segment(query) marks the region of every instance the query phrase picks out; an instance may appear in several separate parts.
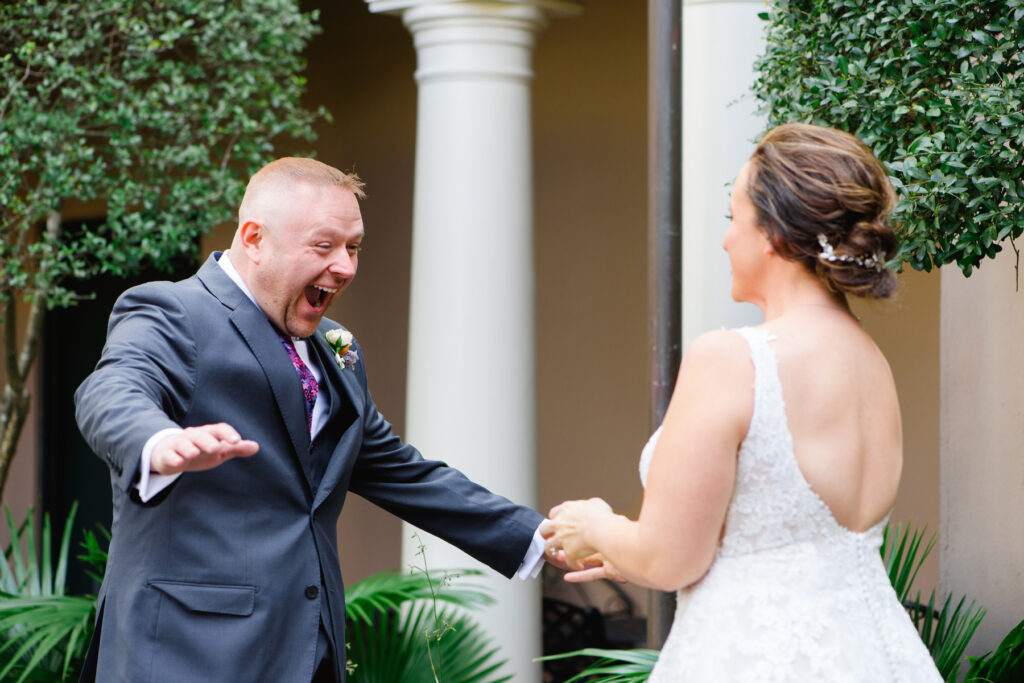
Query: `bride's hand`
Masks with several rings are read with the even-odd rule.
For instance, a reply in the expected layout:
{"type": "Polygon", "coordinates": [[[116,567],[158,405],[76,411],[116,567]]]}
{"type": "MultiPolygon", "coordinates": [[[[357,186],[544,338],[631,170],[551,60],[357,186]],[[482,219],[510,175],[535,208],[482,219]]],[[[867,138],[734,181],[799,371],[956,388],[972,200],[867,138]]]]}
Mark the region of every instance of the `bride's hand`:
{"type": "Polygon", "coordinates": [[[563,577],[568,582],[585,582],[606,579],[614,581],[618,583],[628,583],[627,579],[609,562],[602,556],[597,554],[583,560],[584,569],[570,572],[563,577]]]}
{"type": "Polygon", "coordinates": [[[551,509],[548,520],[542,522],[540,529],[542,535],[546,540],[546,552],[553,555],[563,551],[569,567],[578,570],[584,569],[583,559],[596,555],[597,551],[590,537],[601,519],[614,514],[610,506],[603,499],[593,498],[587,500],[567,501],[551,509]]]}

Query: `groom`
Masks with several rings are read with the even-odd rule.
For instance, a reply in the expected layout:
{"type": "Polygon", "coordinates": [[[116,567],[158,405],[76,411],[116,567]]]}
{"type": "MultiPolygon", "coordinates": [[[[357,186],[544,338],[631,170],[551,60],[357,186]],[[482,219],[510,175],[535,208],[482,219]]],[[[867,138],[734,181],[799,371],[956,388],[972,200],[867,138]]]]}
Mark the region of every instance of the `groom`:
{"type": "Polygon", "coordinates": [[[238,227],[229,251],[212,255],[195,276],[177,283],[153,282],[125,292],[114,307],[101,360],[76,393],[77,417],[83,436],[111,470],[114,515],[107,573],[99,594],[96,628],[82,681],[271,681],[278,682],[343,681],[346,661],[344,596],[335,525],[349,490],[450,542],[505,575],[530,576],[541,562],[540,515],[490,492],[441,462],[427,460],[397,437],[371,400],[360,347],[323,314],[354,278],[364,232],[358,201],[363,195],[359,179],[311,159],[284,158],[265,166],[250,180],[240,208],[238,227]]]}

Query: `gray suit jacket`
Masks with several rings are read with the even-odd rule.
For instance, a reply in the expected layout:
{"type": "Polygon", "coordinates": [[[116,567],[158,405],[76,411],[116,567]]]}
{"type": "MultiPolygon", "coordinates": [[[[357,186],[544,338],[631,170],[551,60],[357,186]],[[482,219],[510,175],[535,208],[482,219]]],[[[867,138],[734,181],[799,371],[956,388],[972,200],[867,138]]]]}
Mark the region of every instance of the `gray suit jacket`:
{"type": "Polygon", "coordinates": [[[83,680],[142,682],[261,681],[308,683],[312,677],[318,632],[323,617],[335,655],[336,681],[344,680],[344,594],[335,525],[349,490],[459,547],[508,577],[521,562],[542,516],[483,489],[443,463],[427,460],[397,437],[372,402],[361,357],[353,369],[340,370],[324,342],[322,333],[339,325],[325,319],[309,345],[324,373],[320,391],[329,392],[330,414],[324,429],[310,443],[300,382],[271,323],[215,263],[214,254],[195,276],[177,283],[153,282],[124,292],[113,309],[103,354],[96,368],[76,392],[78,424],[89,445],[110,465],[113,494],[113,526],[107,571],[100,593],[96,634],[83,680]],[[149,436],[166,427],[200,425],[225,421],[261,446],[255,457],[232,460],[207,472],[187,473],[145,505],[134,492],[142,448],[149,436]]]}

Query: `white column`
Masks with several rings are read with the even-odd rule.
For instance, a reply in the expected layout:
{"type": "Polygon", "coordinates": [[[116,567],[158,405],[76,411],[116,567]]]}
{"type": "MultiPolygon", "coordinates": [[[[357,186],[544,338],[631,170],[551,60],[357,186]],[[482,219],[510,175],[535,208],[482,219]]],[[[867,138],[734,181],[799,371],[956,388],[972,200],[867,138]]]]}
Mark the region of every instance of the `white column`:
{"type": "Polygon", "coordinates": [[[754,61],[764,49],[763,21],[756,15],[765,9],[764,0],[683,0],[683,95],[683,234],[682,329],[684,349],[698,335],[711,329],[757,324],[763,320],[759,310],[751,304],[738,304],[731,301],[729,260],[721,245],[726,231],[729,196],[735,175],[755,149],[753,139],[765,128],[765,120],[756,114],[751,87],[755,79],[754,61]]]}
{"type": "MultiPolygon", "coordinates": [[[[534,276],[532,235],[531,60],[535,36],[544,25],[546,12],[578,9],[570,2],[441,2],[406,0],[369,0],[371,11],[399,11],[413,36],[419,62],[415,77],[419,88],[412,257],[406,437],[428,457],[445,460],[481,484],[524,505],[536,507],[534,276]]],[[[531,661],[541,654],[540,582],[510,581],[488,569],[487,583],[499,604],[474,614],[495,640],[517,681],[540,681],[540,666],[531,661]]],[[[430,568],[485,567],[451,546],[420,532],[430,568]]],[[[403,565],[419,564],[418,543],[411,538],[414,528],[403,526],[403,565]]]]}

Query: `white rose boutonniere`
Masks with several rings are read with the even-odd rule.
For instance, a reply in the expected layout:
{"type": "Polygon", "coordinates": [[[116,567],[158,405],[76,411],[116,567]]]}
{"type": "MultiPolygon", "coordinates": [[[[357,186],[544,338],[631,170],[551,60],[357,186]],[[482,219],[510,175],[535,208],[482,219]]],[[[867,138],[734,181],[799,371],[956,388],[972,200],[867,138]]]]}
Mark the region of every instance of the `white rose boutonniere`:
{"type": "Polygon", "coordinates": [[[353,336],[349,331],[342,328],[337,328],[325,332],[325,339],[328,345],[334,352],[334,357],[339,367],[343,370],[353,368],[358,360],[358,353],[351,347],[353,340],[353,336]]]}

